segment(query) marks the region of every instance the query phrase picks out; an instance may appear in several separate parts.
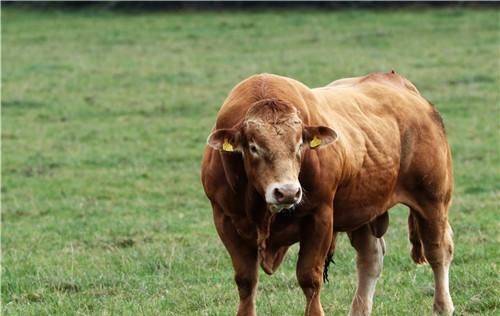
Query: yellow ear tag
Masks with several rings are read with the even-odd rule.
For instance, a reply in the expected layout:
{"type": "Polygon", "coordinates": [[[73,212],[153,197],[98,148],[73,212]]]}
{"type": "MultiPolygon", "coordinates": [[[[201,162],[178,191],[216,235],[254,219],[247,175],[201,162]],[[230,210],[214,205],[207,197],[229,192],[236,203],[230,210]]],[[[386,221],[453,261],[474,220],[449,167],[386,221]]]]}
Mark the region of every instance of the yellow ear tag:
{"type": "Polygon", "coordinates": [[[224,142],[222,146],[222,149],[225,151],[231,152],[234,151],[233,145],[228,142],[228,139],[224,139],[224,142]]]}
{"type": "Polygon", "coordinates": [[[314,136],[312,140],[310,142],[310,146],[311,148],[315,148],[318,147],[321,143],[322,142],[321,139],[320,139],[315,136],[314,136]]]}

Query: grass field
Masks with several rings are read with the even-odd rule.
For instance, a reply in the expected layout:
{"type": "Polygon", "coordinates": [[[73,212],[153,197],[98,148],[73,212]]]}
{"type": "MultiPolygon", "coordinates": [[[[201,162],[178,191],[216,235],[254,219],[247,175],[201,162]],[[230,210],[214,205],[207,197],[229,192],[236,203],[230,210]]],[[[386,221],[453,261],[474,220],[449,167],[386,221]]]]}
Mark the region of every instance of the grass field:
{"type": "MultiPolygon", "coordinates": [[[[340,11],[184,12],[133,14],[94,11],[32,11],[6,7],[2,13],[2,314],[7,315],[232,315],[238,302],[229,258],[214,229],[210,207],[199,181],[201,153],[218,109],[229,90],[238,82],[253,73],[268,72],[291,76],[311,86],[324,85],[334,79],[393,69],[409,78],[443,114],[453,152],[456,187],[450,217],[455,234],[456,252],[451,272],[451,290],[458,315],[498,315],[500,291],[499,198],[500,187],[499,134],[500,41],[500,10],[491,9],[460,9],[376,11],[340,11]]],[[[433,288],[431,267],[414,265],[410,260],[405,208],[399,207],[391,212],[391,223],[386,239],[388,248],[383,273],[376,292],[374,315],[427,315],[431,312],[433,288]]],[[[270,278],[261,273],[257,306],[260,315],[302,315],[305,301],[295,279],[296,245],[278,272],[270,278]]],[[[328,283],[321,294],[326,315],[346,315],[355,286],[354,251],[342,234],[328,283]]]]}

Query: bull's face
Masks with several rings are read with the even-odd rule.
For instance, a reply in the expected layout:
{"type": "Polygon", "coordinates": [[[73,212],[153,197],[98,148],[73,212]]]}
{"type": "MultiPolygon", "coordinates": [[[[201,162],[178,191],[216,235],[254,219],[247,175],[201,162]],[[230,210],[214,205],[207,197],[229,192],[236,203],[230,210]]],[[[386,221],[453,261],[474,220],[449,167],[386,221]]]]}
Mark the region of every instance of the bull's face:
{"type": "Polygon", "coordinates": [[[241,125],[233,129],[220,129],[213,132],[208,139],[208,144],[216,149],[241,153],[247,177],[259,194],[264,197],[270,211],[274,213],[294,206],[302,202],[303,192],[299,180],[302,158],[306,150],[315,149],[333,142],[337,137],[335,131],[328,127],[320,126],[304,126],[295,108],[282,103],[271,102],[264,103],[260,102],[251,107],[241,125]]]}

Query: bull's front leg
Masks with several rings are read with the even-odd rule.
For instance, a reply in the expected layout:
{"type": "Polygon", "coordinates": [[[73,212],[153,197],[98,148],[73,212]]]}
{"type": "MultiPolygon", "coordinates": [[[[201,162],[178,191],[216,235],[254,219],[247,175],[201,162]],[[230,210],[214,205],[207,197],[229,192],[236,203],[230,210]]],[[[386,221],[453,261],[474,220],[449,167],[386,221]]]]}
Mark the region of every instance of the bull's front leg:
{"type": "Polygon", "coordinates": [[[305,316],[311,316],[324,315],[320,300],[320,292],[323,282],[323,271],[326,257],[329,251],[333,235],[333,208],[329,205],[323,205],[315,210],[310,216],[304,217],[301,224],[299,257],[297,265],[297,275],[298,281],[306,297],[306,301],[305,316]]]}
{"type": "Polygon", "coordinates": [[[218,206],[213,205],[214,217],[215,224],[219,235],[231,257],[234,270],[234,279],[238,288],[239,302],[237,316],[256,316],[255,302],[256,290],[258,279],[258,258],[257,245],[251,245],[238,234],[230,218],[224,215],[218,206]]]}

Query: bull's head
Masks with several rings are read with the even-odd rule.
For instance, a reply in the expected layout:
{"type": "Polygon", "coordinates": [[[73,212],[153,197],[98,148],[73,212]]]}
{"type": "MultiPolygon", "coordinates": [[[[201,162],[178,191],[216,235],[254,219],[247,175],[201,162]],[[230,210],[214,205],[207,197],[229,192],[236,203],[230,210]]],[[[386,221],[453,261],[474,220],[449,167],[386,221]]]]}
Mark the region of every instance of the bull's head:
{"type": "Polygon", "coordinates": [[[300,118],[296,108],[283,102],[269,99],[260,101],[252,105],[241,124],[231,129],[217,129],[208,137],[208,144],[215,149],[230,152],[237,152],[242,154],[247,177],[259,194],[264,197],[270,211],[274,213],[295,206],[301,202],[303,193],[299,180],[299,174],[305,150],[315,150],[336,140],[338,136],[333,129],[323,126],[305,126],[300,118]]]}

